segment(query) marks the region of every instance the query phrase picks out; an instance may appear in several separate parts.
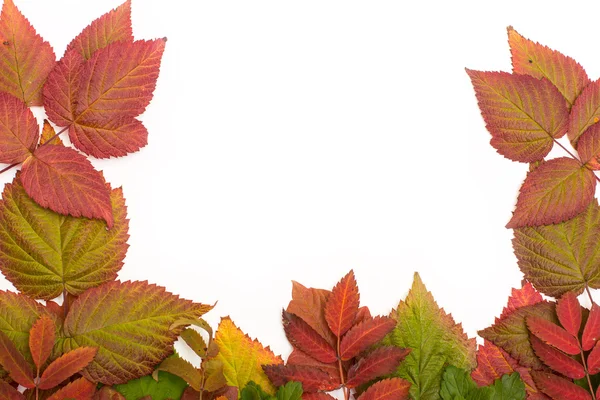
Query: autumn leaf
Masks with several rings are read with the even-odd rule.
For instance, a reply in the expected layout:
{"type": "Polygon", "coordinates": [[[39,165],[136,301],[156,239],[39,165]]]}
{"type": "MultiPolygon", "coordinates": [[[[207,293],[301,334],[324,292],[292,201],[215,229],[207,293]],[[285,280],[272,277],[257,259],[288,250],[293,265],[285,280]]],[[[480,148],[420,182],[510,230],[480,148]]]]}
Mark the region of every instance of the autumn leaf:
{"type": "MultiPolygon", "coordinates": [[[[588,373],[591,375],[599,374],[600,370],[600,347],[597,343],[589,354],[587,359],[587,363],[588,373]]],[[[562,370],[553,368],[558,372],[562,370]]],[[[567,376],[569,375],[564,374],[567,376]]]]}
{"type": "Polygon", "coordinates": [[[595,174],[590,170],[581,166],[580,162],[571,158],[562,157],[547,161],[528,174],[521,188],[513,216],[506,227],[513,228],[554,224],[566,221],[576,216],[585,210],[594,198],[596,183],[595,174]]]}
{"type": "Polygon", "coordinates": [[[539,371],[533,371],[532,374],[537,386],[546,394],[552,398],[557,399],[582,400],[591,400],[592,398],[589,392],[572,382],[566,379],[550,373],[539,371]]]}
{"type": "Polygon", "coordinates": [[[411,386],[409,382],[401,378],[389,378],[376,383],[371,386],[356,399],[359,400],[406,400],[410,399],[409,390],[411,386]]]}
{"type": "MultiPolygon", "coordinates": [[[[163,400],[183,398],[182,395],[188,384],[179,377],[160,370],[158,373],[158,380],[155,380],[151,375],[144,376],[138,379],[131,380],[126,383],[114,386],[115,390],[122,394],[124,399],[129,400],[136,400],[148,397],[154,400],[163,400]]],[[[195,399],[199,399],[198,395],[195,399]]]]}
{"type": "Polygon", "coordinates": [[[350,360],[371,346],[384,338],[388,333],[394,329],[396,321],[387,317],[375,317],[360,322],[352,327],[341,340],[339,353],[342,361],[350,360]]]}
{"type": "Polygon", "coordinates": [[[283,323],[285,332],[289,342],[295,347],[300,349],[307,354],[318,361],[325,363],[332,363],[337,361],[337,355],[335,349],[321,336],[305,322],[300,318],[285,311],[283,313],[283,323]]]}
{"type": "Polygon", "coordinates": [[[39,36],[29,22],[14,5],[13,0],[4,0],[0,17],[0,37],[2,42],[0,46],[0,91],[8,93],[20,99],[29,106],[42,105],[41,89],[49,73],[54,66],[56,60],[52,47],[39,36]]]}
{"type": "Polygon", "coordinates": [[[557,301],[556,312],[561,326],[571,335],[576,338],[579,334],[582,320],[582,313],[581,306],[574,292],[567,292],[557,301]]]}
{"type": "Polygon", "coordinates": [[[530,339],[532,347],[537,355],[548,367],[557,372],[572,379],[580,379],[585,377],[586,373],[584,367],[579,362],[553,347],[543,342],[534,335],[530,339]]]}
{"type": "Polygon", "coordinates": [[[287,365],[297,365],[308,366],[328,372],[330,375],[334,376],[339,375],[339,366],[337,362],[333,363],[323,363],[311,357],[297,348],[293,348],[292,353],[288,357],[287,361],[287,365]]]}
{"type": "Polygon", "coordinates": [[[595,303],[593,303],[586,322],[582,335],[582,348],[584,351],[588,351],[592,349],[600,337],[600,307],[595,303]]]}
{"type": "Polygon", "coordinates": [[[598,122],[598,118],[600,118],[600,79],[587,85],[583,90],[574,103],[569,117],[568,134],[569,139],[572,145],[577,148],[577,144],[579,139],[587,129],[598,122]]]}
{"type": "Polygon", "coordinates": [[[327,300],[325,307],[325,318],[330,329],[334,335],[340,337],[352,326],[358,312],[360,298],[356,281],[352,269],[333,289],[327,300]]]}
{"type": "Polygon", "coordinates": [[[299,317],[309,325],[333,346],[336,341],[335,337],[328,327],[325,317],[325,305],[331,293],[330,291],[322,289],[307,288],[297,282],[293,281],[292,294],[292,299],[287,307],[286,311],[299,317]]]}
{"type": "Polygon", "coordinates": [[[158,371],[164,371],[177,376],[185,380],[194,390],[199,391],[202,389],[202,376],[198,369],[195,368],[191,363],[175,354],[162,361],[162,362],[152,374],[153,378],[158,381],[158,371]]]}
{"type": "Polygon", "coordinates": [[[277,356],[267,347],[263,347],[261,343],[256,340],[253,340],[241,331],[232,321],[229,317],[221,318],[221,320],[215,336],[215,340],[220,350],[216,359],[222,361],[224,367],[223,371],[228,385],[243,388],[248,382],[253,381],[261,386],[268,394],[275,394],[275,389],[261,368],[262,365],[271,364],[282,364],[284,360],[277,356]]]}
{"type": "Polygon", "coordinates": [[[202,358],[206,356],[207,349],[208,347],[206,343],[200,334],[195,330],[191,328],[186,328],[181,332],[180,336],[195,354],[202,358]]]}
{"type": "Polygon", "coordinates": [[[127,249],[128,227],[127,210],[121,189],[110,190],[110,199],[112,206],[114,224],[112,229],[107,230],[104,221],[61,215],[40,206],[27,195],[17,174],[13,184],[6,184],[0,205],[0,271],[22,292],[33,298],[48,300],[60,296],[65,290],[74,295],[79,295],[88,289],[113,280],[122,266],[127,249]]]}
{"type": "Polygon", "coordinates": [[[553,297],[559,297],[568,292],[581,293],[586,286],[593,288],[600,288],[600,256],[596,245],[600,239],[600,208],[596,200],[593,200],[584,212],[572,219],[562,223],[544,226],[519,228],[514,230],[513,248],[518,261],[519,267],[526,277],[540,292],[553,297]]]}
{"type": "Polygon", "coordinates": [[[43,316],[35,322],[31,329],[29,339],[29,346],[34,363],[38,370],[38,376],[39,374],[39,370],[51,355],[54,346],[56,335],[56,327],[54,321],[47,316],[43,316]]]}
{"type": "Polygon", "coordinates": [[[115,281],[86,291],[77,298],[71,307],[64,324],[65,341],[63,346],[65,352],[81,347],[98,347],[98,352],[93,362],[82,371],[83,376],[93,381],[108,384],[118,384],[151,373],[154,367],[172,352],[174,340],[183,328],[170,329],[171,324],[180,318],[196,318],[209,311],[212,307],[181,299],[177,296],[167,292],[163,288],[143,282],[123,282],[115,281]]]}
{"type": "Polygon", "coordinates": [[[500,319],[508,315],[517,309],[525,306],[530,305],[536,304],[543,301],[541,294],[536,290],[530,282],[525,282],[520,289],[513,288],[506,307],[503,310],[500,319]]]}
{"type": "Polygon", "coordinates": [[[513,69],[514,73],[530,75],[537,78],[546,78],[554,85],[565,98],[571,106],[584,88],[590,83],[590,81],[583,67],[573,59],[547,47],[538,43],[525,38],[519,34],[516,30],[509,26],[508,33],[513,69]]]}
{"type": "Polygon", "coordinates": [[[47,119],[44,119],[42,131],[40,138],[39,145],[42,145],[46,143],[53,145],[63,145],[62,140],[58,137],[54,128],[47,119]]]}
{"type": "Polygon", "coordinates": [[[25,396],[10,385],[2,380],[1,378],[0,380],[0,398],[7,400],[26,400],[25,396]]]}
{"type": "Polygon", "coordinates": [[[341,382],[338,377],[332,376],[328,372],[308,366],[298,365],[282,365],[273,364],[262,366],[265,372],[273,384],[277,386],[282,386],[291,381],[301,382],[304,392],[310,393],[320,391],[329,391],[337,389],[341,386],[341,382]]]}
{"type": "Polygon", "coordinates": [[[80,378],[76,380],[63,387],[47,399],[50,400],[62,400],[66,399],[87,400],[91,400],[93,395],[96,390],[96,385],[84,378],[80,378]]]}
{"type": "Polygon", "coordinates": [[[70,377],[79,372],[93,360],[97,352],[97,348],[87,347],[80,347],[65,353],[50,364],[44,371],[37,385],[42,390],[50,389],[55,387],[70,377]]]}
{"type": "Polygon", "coordinates": [[[32,112],[22,101],[11,95],[0,92],[0,163],[5,163],[9,164],[22,162],[31,155],[33,150],[37,144],[39,135],[37,122],[32,112]]]}
{"type": "Polygon", "coordinates": [[[379,377],[388,375],[394,372],[403,359],[410,353],[411,349],[405,349],[392,346],[384,346],[376,349],[361,359],[348,370],[346,386],[352,388],[362,385],[379,377]]]}
{"type": "Polygon", "coordinates": [[[533,162],[543,159],[552,149],[554,139],[559,138],[566,133],[568,118],[568,104],[558,90],[547,80],[541,80],[530,76],[511,74],[500,72],[487,72],[466,70],[471,79],[486,126],[492,136],[491,145],[502,155],[514,161],[527,162],[533,162]]]}
{"type": "Polygon", "coordinates": [[[4,332],[0,330],[0,365],[8,371],[12,379],[21,385],[27,388],[31,388],[35,387],[33,371],[32,371],[31,367],[24,358],[8,336],[4,332]]]}
{"type": "Polygon", "coordinates": [[[437,305],[431,293],[428,292],[419,275],[415,273],[413,284],[405,300],[401,301],[397,309],[392,312],[391,317],[398,323],[386,341],[398,347],[413,349],[397,369],[395,375],[408,380],[412,385],[410,389],[411,396],[416,399],[439,399],[441,376],[446,365],[451,364],[461,368],[471,369],[475,367],[476,339],[469,339],[464,332],[460,324],[456,324],[453,318],[437,305]]]}
{"type": "Polygon", "coordinates": [[[112,227],[114,223],[109,191],[102,175],[95,169],[87,158],[71,148],[54,145],[47,145],[36,149],[34,153],[24,162],[21,173],[21,181],[28,195],[43,207],[48,208],[60,214],[93,218],[105,219],[108,227],[112,227]]]}
{"type": "Polygon", "coordinates": [[[82,73],[84,64],[84,58],[79,52],[73,50],[67,52],[56,64],[48,76],[47,81],[43,89],[43,104],[48,117],[53,122],[59,126],[69,126],[76,119],[76,110],[82,73]]]}

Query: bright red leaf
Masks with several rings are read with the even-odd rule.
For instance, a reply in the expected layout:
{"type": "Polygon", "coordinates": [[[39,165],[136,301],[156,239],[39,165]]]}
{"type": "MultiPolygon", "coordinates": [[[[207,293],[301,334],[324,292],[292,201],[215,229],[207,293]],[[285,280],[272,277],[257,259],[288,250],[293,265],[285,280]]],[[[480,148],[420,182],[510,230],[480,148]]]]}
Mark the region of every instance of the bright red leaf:
{"type": "Polygon", "coordinates": [[[484,344],[478,347],[477,358],[477,367],[472,371],[471,376],[476,383],[480,386],[487,386],[491,384],[497,379],[502,377],[502,375],[509,374],[515,371],[518,366],[518,362],[515,360],[507,353],[499,347],[484,339],[484,344]]]}
{"type": "Polygon", "coordinates": [[[36,120],[32,112],[22,101],[11,95],[0,92],[0,163],[5,163],[9,164],[22,162],[30,155],[37,144],[39,136],[39,128],[36,120]]]}
{"type": "Polygon", "coordinates": [[[292,365],[264,365],[263,369],[271,381],[276,386],[282,386],[290,381],[294,381],[302,383],[303,391],[308,393],[320,391],[329,391],[334,390],[340,387],[341,383],[337,377],[332,376],[328,373],[319,369],[306,366],[292,365]]]}
{"type": "Polygon", "coordinates": [[[584,351],[588,351],[593,348],[596,343],[600,337],[600,307],[595,303],[593,303],[585,326],[583,331],[582,338],[582,347],[584,351]]]}
{"type": "Polygon", "coordinates": [[[527,326],[532,333],[545,343],[549,344],[566,353],[572,355],[580,354],[579,344],[578,346],[577,338],[569,334],[565,329],[543,318],[535,316],[531,316],[526,319],[527,326]]]}
{"type": "Polygon", "coordinates": [[[557,315],[560,323],[565,329],[568,332],[575,337],[579,336],[579,331],[581,326],[582,316],[581,306],[576,295],[572,292],[566,292],[558,301],[556,307],[557,315]]]}
{"type": "Polygon", "coordinates": [[[377,317],[365,320],[352,327],[343,338],[340,344],[340,356],[343,361],[349,360],[379,341],[385,337],[390,332],[395,328],[396,321],[391,318],[385,317],[377,317]]]}
{"type": "Polygon", "coordinates": [[[357,283],[352,269],[333,289],[331,294],[328,299],[325,308],[325,318],[329,327],[335,336],[341,336],[348,331],[352,325],[358,312],[360,298],[357,283]]]}
{"type": "Polygon", "coordinates": [[[519,308],[525,306],[536,304],[543,301],[542,295],[536,290],[530,282],[525,282],[520,289],[513,288],[506,307],[503,310],[500,319],[501,319],[519,308]]]}
{"type": "Polygon", "coordinates": [[[12,379],[21,385],[27,388],[31,388],[35,387],[33,372],[30,366],[22,355],[15,346],[8,336],[0,329],[0,364],[5,370],[9,372],[12,379]]]}
{"type": "Polygon", "coordinates": [[[554,399],[583,400],[591,400],[592,398],[589,392],[569,380],[550,373],[539,371],[533,371],[532,375],[536,384],[541,390],[543,392],[554,399]]]}
{"type": "Polygon", "coordinates": [[[89,364],[94,358],[97,352],[97,348],[85,347],[79,347],[62,355],[62,356],[52,362],[44,371],[39,382],[38,387],[43,390],[55,387],[73,375],[79,372],[89,364]]]}
{"type": "Polygon", "coordinates": [[[411,349],[405,349],[393,346],[385,346],[376,349],[363,358],[362,358],[348,370],[348,379],[345,386],[352,388],[362,385],[378,377],[388,375],[395,371],[402,360],[410,353],[411,349]]]}
{"type": "Polygon", "coordinates": [[[62,400],[66,399],[83,400],[91,400],[96,390],[96,384],[91,382],[84,378],[80,378],[70,383],[53,394],[48,400],[62,400]]]}
{"type": "Polygon", "coordinates": [[[101,173],[95,170],[88,159],[71,148],[55,145],[47,145],[36,149],[32,157],[28,158],[23,165],[21,176],[21,180],[27,193],[39,204],[61,214],[104,219],[110,229],[113,224],[113,216],[109,190],[101,173]]]}
{"type": "Polygon", "coordinates": [[[401,378],[390,378],[378,382],[371,386],[356,399],[359,400],[409,400],[409,392],[411,384],[407,381],[401,378]]]}
{"type": "Polygon", "coordinates": [[[283,323],[285,332],[289,342],[295,347],[301,350],[313,358],[323,363],[332,363],[338,360],[335,349],[322,337],[304,321],[291,313],[283,311],[283,323]]]}
{"type": "Polygon", "coordinates": [[[587,361],[587,363],[588,371],[590,375],[594,375],[600,372],[600,345],[596,344],[588,356],[587,361]]]}
{"type": "Polygon", "coordinates": [[[29,338],[29,346],[34,363],[39,370],[48,359],[51,354],[54,344],[56,335],[55,334],[56,327],[52,319],[47,316],[43,316],[31,327],[29,338]]]}
{"type": "Polygon", "coordinates": [[[574,103],[569,117],[568,136],[573,146],[577,148],[577,143],[582,134],[591,126],[597,123],[600,116],[600,79],[587,85],[583,90],[574,103]]]}
{"type": "Polygon", "coordinates": [[[585,377],[585,369],[579,362],[553,347],[546,344],[533,335],[530,339],[533,348],[536,354],[547,366],[560,373],[572,379],[580,379],[585,377]]]}

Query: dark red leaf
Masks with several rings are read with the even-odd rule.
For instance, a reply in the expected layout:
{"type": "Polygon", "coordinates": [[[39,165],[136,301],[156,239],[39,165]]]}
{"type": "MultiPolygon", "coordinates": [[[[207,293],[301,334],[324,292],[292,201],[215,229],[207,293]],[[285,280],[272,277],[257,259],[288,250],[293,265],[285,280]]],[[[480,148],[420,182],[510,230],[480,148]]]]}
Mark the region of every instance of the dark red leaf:
{"type": "Polygon", "coordinates": [[[587,364],[588,370],[591,375],[594,375],[600,372],[600,347],[597,343],[588,356],[587,360],[587,364]]]}
{"type": "Polygon", "coordinates": [[[589,351],[595,344],[600,337],[600,307],[595,303],[593,303],[585,326],[583,331],[582,340],[582,347],[584,351],[589,351]]]}
{"type": "Polygon", "coordinates": [[[348,379],[346,383],[346,387],[353,388],[359,386],[381,376],[387,375],[395,371],[398,367],[401,361],[410,353],[411,349],[400,348],[393,346],[385,346],[379,348],[362,358],[348,370],[348,379]]]}
{"type": "Polygon", "coordinates": [[[339,375],[339,367],[337,362],[328,364],[320,362],[309,356],[307,354],[296,348],[294,348],[292,352],[289,356],[287,360],[287,365],[294,365],[311,366],[329,373],[330,375],[335,376],[339,375]]]}
{"type": "Polygon", "coordinates": [[[318,361],[325,363],[332,363],[336,361],[337,357],[335,349],[322,337],[304,321],[293,314],[283,311],[283,324],[286,335],[290,343],[318,361]]]}
{"type": "Polygon", "coordinates": [[[380,381],[371,386],[359,396],[357,400],[409,400],[409,392],[411,384],[407,381],[401,378],[392,378],[380,381]]]}
{"type": "Polygon", "coordinates": [[[533,378],[538,388],[553,399],[562,400],[591,400],[592,398],[589,392],[569,380],[550,373],[539,371],[532,371],[533,378]]]}
{"type": "Polygon", "coordinates": [[[325,318],[331,331],[339,338],[351,328],[358,312],[360,298],[357,283],[355,279],[354,272],[351,270],[333,289],[331,294],[328,299],[325,308],[325,318]]]}
{"type": "Polygon", "coordinates": [[[34,363],[39,370],[47,360],[51,354],[55,339],[55,332],[56,328],[52,319],[47,316],[42,316],[31,328],[29,339],[29,345],[34,363]]]}
{"type": "Polygon", "coordinates": [[[55,387],[73,375],[79,372],[89,364],[94,358],[97,352],[97,348],[85,347],[79,347],[62,355],[62,356],[55,360],[47,367],[42,375],[38,385],[39,388],[45,390],[55,387]]]}
{"type": "Polygon", "coordinates": [[[274,364],[270,365],[263,365],[263,369],[266,374],[274,385],[278,386],[282,386],[290,381],[294,381],[302,383],[303,391],[307,393],[321,391],[330,391],[338,388],[342,385],[338,377],[334,377],[322,370],[307,366],[289,365],[281,365],[274,364]]]}
{"type": "Polygon", "coordinates": [[[539,339],[532,335],[530,339],[533,348],[537,356],[548,366],[561,374],[573,379],[580,379],[585,377],[585,369],[579,362],[551,346],[544,343],[539,339]]]}
{"type": "Polygon", "coordinates": [[[33,371],[21,353],[17,349],[13,343],[5,333],[0,329],[0,364],[10,375],[14,381],[27,388],[31,388],[35,387],[33,371]]]}
{"type": "Polygon", "coordinates": [[[4,400],[25,400],[26,398],[24,395],[19,392],[9,384],[0,379],[0,398],[4,400]]]}
{"type": "Polygon", "coordinates": [[[563,328],[545,319],[534,316],[529,316],[526,321],[528,329],[536,336],[545,343],[549,344],[566,353],[571,355],[575,355],[581,353],[576,338],[572,336],[563,328]]]}
{"type": "Polygon", "coordinates": [[[566,331],[575,337],[578,337],[582,319],[581,307],[576,295],[572,292],[567,292],[557,302],[556,310],[559,321],[566,331]]]}
{"type": "Polygon", "coordinates": [[[377,317],[365,320],[357,325],[353,326],[343,338],[340,345],[340,356],[342,360],[349,360],[368,348],[385,337],[390,332],[394,329],[396,322],[394,319],[386,317],[377,317]]]}

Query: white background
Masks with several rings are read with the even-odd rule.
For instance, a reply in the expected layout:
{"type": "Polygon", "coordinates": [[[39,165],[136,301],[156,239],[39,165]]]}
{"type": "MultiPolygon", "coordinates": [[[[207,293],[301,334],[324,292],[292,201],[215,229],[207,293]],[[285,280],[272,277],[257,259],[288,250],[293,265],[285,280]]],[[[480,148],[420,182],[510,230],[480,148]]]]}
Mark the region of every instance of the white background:
{"type": "MultiPolygon", "coordinates": [[[[374,314],[387,314],[406,294],[417,270],[441,306],[461,322],[470,336],[491,324],[522,277],[511,249],[512,232],[505,228],[527,167],[504,159],[491,148],[465,68],[510,71],[506,26],[513,25],[521,34],[560,50],[582,62],[593,80],[600,74],[597,20],[600,7],[541,1],[464,2],[396,1],[166,1],[132,0],[135,38],[169,37],[154,100],[142,118],[150,133],[148,147],[125,158],[93,162],[115,186],[123,186],[129,209],[131,244],[120,279],[148,280],[194,301],[219,304],[206,317],[215,327],[221,316],[229,315],[246,332],[285,357],[290,352],[280,324],[280,311],[290,301],[292,279],[313,287],[330,288],[352,268],[357,275],[363,305],[368,305],[374,314]]],[[[71,39],[87,24],[121,1],[16,0],[17,5],[60,56],[71,39]]],[[[12,288],[1,277],[0,288],[12,288]]],[[[0,177],[9,182],[12,173],[0,177]]]]}

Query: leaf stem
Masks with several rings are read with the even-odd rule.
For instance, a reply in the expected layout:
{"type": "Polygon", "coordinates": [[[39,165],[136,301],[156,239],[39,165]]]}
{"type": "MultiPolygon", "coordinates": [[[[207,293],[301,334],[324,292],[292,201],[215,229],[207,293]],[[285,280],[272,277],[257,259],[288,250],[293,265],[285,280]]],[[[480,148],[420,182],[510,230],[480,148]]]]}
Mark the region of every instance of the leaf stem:
{"type": "Polygon", "coordinates": [[[340,379],[345,400],[349,400],[349,389],[345,386],[345,382],[344,378],[343,369],[342,363],[340,355],[340,341],[341,343],[340,337],[337,337],[337,349],[338,365],[340,377],[340,379]]]}
{"type": "Polygon", "coordinates": [[[592,400],[596,400],[596,396],[591,382],[590,373],[589,375],[587,364],[585,360],[585,357],[581,343],[578,337],[576,337],[580,350],[580,354],[582,363],[586,376],[588,384],[592,398],[592,400]]]}
{"type": "Polygon", "coordinates": [[[581,159],[580,161],[575,155],[559,142],[555,139],[553,138],[554,143],[563,149],[569,156],[578,161],[581,163],[581,159]]]}
{"type": "Polygon", "coordinates": [[[592,305],[594,304],[594,303],[591,292],[588,285],[585,285],[585,289],[590,300],[592,305]]]}

